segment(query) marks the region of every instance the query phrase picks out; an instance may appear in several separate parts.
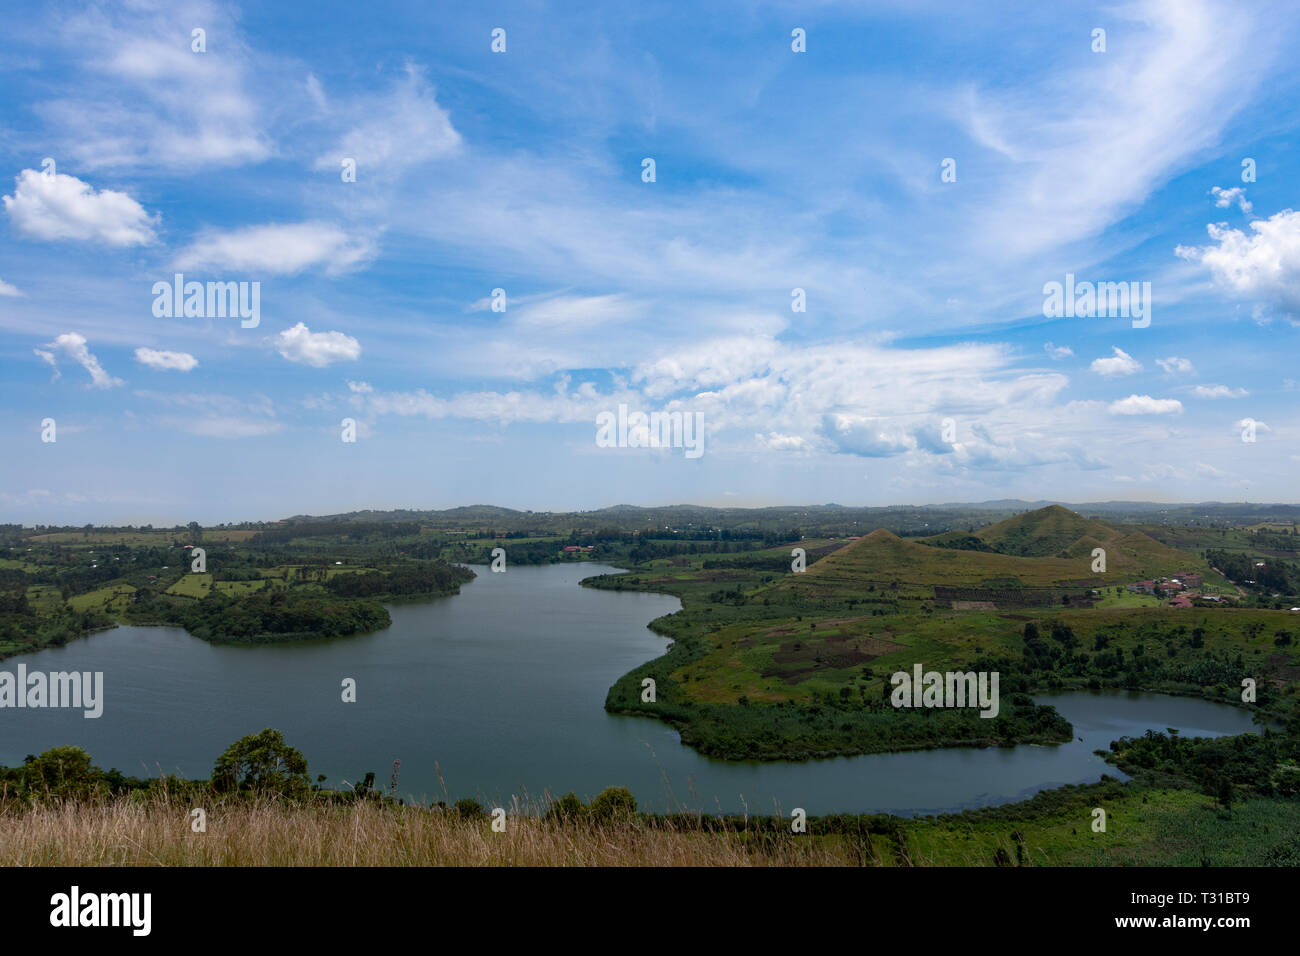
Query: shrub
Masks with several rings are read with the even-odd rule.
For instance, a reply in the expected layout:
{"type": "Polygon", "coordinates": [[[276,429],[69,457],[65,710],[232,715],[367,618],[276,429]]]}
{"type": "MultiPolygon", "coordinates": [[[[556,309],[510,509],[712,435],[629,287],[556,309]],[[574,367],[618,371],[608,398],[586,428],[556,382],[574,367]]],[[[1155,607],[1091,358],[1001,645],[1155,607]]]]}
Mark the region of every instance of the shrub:
{"type": "Polygon", "coordinates": [[[482,816],[484,812],[482,805],[473,799],[466,798],[455,801],[454,808],[463,818],[473,818],[482,816]]]}
{"type": "Polygon", "coordinates": [[[570,792],[552,803],[547,814],[548,818],[563,821],[573,821],[578,819],[582,816],[586,809],[583,803],[574,793],[570,792]]]}
{"type": "Polygon", "coordinates": [[[605,821],[628,818],[635,814],[637,809],[636,801],[632,793],[625,787],[610,787],[601,792],[590,804],[589,811],[592,818],[599,821],[605,821]]]}

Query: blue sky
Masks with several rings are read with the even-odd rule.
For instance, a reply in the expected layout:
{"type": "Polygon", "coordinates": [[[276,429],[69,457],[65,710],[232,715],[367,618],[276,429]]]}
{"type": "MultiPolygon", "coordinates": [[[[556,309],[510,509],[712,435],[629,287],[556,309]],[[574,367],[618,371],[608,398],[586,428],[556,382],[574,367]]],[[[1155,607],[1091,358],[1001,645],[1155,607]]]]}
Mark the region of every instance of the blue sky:
{"type": "Polygon", "coordinates": [[[296,11],[204,3],[67,6],[14,20],[0,40],[0,365],[0,429],[11,451],[0,474],[0,519],[28,523],[228,521],[363,509],[491,503],[540,510],[632,504],[923,503],[1001,498],[1296,501],[1300,299],[1297,11],[1285,4],[1147,3],[1111,5],[909,3],[492,5],[312,3],[296,11]],[[618,409],[699,413],[706,452],[597,445],[596,417],[618,409]],[[180,272],[191,282],[259,282],[260,319],[155,316],[153,287],[180,272]],[[1119,316],[1044,316],[1045,285],[1076,281],[1151,283],[1150,325],[1119,316]],[[356,421],[357,441],[342,441],[342,419],[356,421]],[[506,52],[492,52],[493,29],[505,30],[506,52]],[[42,420],[55,420],[56,441],[42,441],[42,420]]]}

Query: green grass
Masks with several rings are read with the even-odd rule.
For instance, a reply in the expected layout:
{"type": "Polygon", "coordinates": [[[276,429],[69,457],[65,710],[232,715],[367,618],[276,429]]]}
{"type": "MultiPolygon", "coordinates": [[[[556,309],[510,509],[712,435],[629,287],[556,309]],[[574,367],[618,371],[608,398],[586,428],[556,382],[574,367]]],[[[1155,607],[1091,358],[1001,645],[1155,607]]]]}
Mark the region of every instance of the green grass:
{"type": "Polygon", "coordinates": [[[198,598],[203,598],[209,593],[212,583],[212,579],[209,573],[187,573],[175,582],[165,593],[174,595],[198,598]]]}
{"type": "MultiPolygon", "coordinates": [[[[262,589],[263,581],[213,581],[212,586],[220,593],[227,596],[248,594],[262,589]]],[[[173,590],[168,593],[175,593],[173,590]]]]}
{"type": "Polygon", "coordinates": [[[1111,608],[1115,607],[1128,608],[1154,608],[1166,605],[1167,601],[1152,595],[1136,593],[1123,589],[1120,594],[1116,594],[1113,586],[1103,589],[1101,599],[1095,604],[1095,608],[1111,608]]]}
{"type": "MultiPolygon", "coordinates": [[[[923,821],[908,821],[902,825],[912,862],[922,865],[992,865],[1000,847],[1010,861],[1024,860],[1024,865],[1077,866],[1243,866],[1274,862],[1289,849],[1292,862],[1300,850],[1300,800],[1256,797],[1237,803],[1225,811],[1211,797],[1189,790],[1153,790],[1134,785],[1111,784],[1049,791],[1030,802],[923,821]],[[1094,832],[1091,825],[1095,806],[1106,811],[1106,832],[1094,832]]],[[[896,865],[898,839],[883,840],[882,862],[896,865]]]]}
{"type": "Polygon", "coordinates": [[[132,595],[136,592],[136,588],[128,584],[112,585],[68,598],[67,605],[75,611],[82,613],[94,609],[101,609],[112,616],[123,612],[132,595]]]}

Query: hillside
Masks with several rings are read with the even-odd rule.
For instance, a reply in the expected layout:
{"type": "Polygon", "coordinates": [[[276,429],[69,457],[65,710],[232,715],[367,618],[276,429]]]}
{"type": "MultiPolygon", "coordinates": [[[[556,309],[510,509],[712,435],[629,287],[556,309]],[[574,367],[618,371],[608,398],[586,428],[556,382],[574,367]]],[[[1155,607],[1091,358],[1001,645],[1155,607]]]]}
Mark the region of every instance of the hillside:
{"type": "Polygon", "coordinates": [[[976,532],[975,536],[999,553],[1027,557],[1043,557],[1066,554],[1072,557],[1077,556],[1079,541],[1088,539],[1092,547],[1101,546],[1121,537],[1122,533],[1098,521],[1090,519],[1058,505],[1051,505],[1046,507],[1009,518],[976,532]]]}
{"type": "MultiPolygon", "coordinates": [[[[1199,556],[1170,548],[1143,533],[1122,531],[1054,505],[996,523],[971,534],[958,531],[923,539],[903,538],[881,528],[816,562],[804,574],[790,575],[773,589],[773,595],[786,591],[800,601],[831,600],[860,594],[865,590],[888,590],[898,595],[935,596],[939,588],[950,599],[952,589],[979,589],[1074,592],[1193,570],[1218,578],[1199,556]],[[1106,553],[1106,571],[1093,572],[1093,549],[1102,547],[1106,553]]],[[[1042,595],[1046,603],[1059,603],[1061,595],[1042,595]]],[[[962,595],[971,600],[996,600],[990,596],[962,595]]]]}
{"type": "Polygon", "coordinates": [[[1058,505],[1053,505],[1006,519],[970,534],[951,532],[919,540],[926,544],[1028,558],[1048,557],[1091,560],[1093,549],[1100,547],[1107,551],[1107,564],[1117,563],[1126,570],[1131,569],[1145,577],[1186,569],[1193,564],[1203,568],[1203,563],[1194,555],[1171,547],[1140,531],[1118,529],[1098,520],[1088,518],[1058,505]]]}

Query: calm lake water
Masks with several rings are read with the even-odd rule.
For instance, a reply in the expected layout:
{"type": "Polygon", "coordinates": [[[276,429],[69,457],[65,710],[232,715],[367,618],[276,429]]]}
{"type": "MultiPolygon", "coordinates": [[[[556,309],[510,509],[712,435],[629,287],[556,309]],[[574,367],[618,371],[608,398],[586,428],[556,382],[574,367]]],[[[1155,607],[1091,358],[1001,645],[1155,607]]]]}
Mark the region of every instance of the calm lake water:
{"type": "Polygon", "coordinates": [[[608,687],[626,671],[663,653],[668,643],[645,628],[650,620],[680,607],[675,597],[581,588],[581,578],[618,569],[586,563],[514,568],[503,574],[482,570],[456,597],[391,607],[392,628],[368,636],[281,646],[211,646],[175,628],[121,627],[55,648],[0,662],[0,669],[103,671],[104,716],[85,720],[80,711],[0,709],[0,764],[18,765],[27,754],[70,743],[87,749],[97,765],[140,776],[169,772],[206,778],[219,754],[240,736],[274,726],[309,759],[311,774],[324,773],[336,789],[374,770],[377,784],[388,787],[394,759],[401,759],[399,790],[406,797],[431,800],[475,796],[486,805],[507,805],[512,794],[576,793],[586,798],[613,784],[630,787],[642,808],[771,811],[929,813],[1007,802],[1060,784],[1096,781],[1104,771],[1122,777],[1092,753],[1118,737],[1173,726],[1186,736],[1233,735],[1255,729],[1247,711],[1195,699],[1123,692],[1043,695],[1076,726],[1071,744],[874,755],[799,763],[735,763],[710,760],[679,744],[676,732],[655,720],[607,715],[602,708],[608,687]],[[357,703],[341,702],[341,681],[349,676],[357,681],[357,703]]]}

